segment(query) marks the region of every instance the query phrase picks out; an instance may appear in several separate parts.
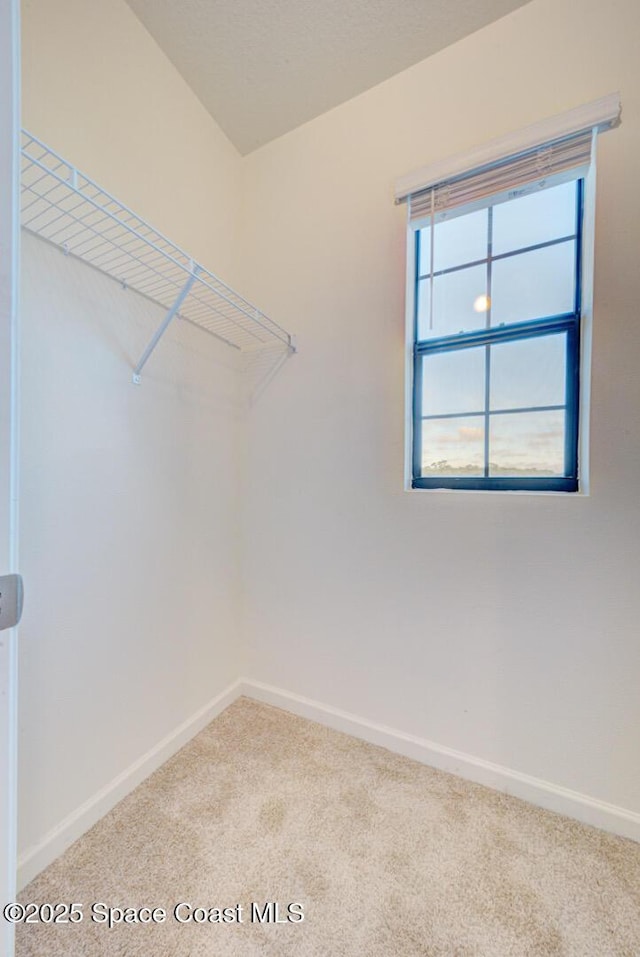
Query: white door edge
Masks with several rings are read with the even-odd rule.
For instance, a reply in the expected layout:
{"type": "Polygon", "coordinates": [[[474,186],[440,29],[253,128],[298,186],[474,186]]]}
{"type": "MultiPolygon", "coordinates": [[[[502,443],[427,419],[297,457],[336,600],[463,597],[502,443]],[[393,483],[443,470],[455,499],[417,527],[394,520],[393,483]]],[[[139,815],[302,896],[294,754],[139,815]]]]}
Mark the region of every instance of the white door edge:
{"type": "MultiPolygon", "coordinates": [[[[19,272],[20,40],[19,0],[7,0],[0,5],[0,128],[3,134],[0,138],[0,575],[18,571],[18,318],[19,272]]],[[[17,628],[0,631],[0,899],[2,906],[14,899],[16,890],[17,816],[17,628]]],[[[0,953],[12,957],[14,950],[14,927],[0,912],[0,953]]]]}

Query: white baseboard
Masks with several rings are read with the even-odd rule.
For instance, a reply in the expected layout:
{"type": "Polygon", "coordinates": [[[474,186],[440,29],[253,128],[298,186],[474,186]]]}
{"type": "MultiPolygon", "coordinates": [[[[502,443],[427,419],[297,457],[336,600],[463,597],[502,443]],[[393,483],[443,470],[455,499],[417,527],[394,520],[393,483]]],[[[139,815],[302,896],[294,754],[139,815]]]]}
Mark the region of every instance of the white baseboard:
{"type": "Polygon", "coordinates": [[[419,737],[371,722],[358,716],[257,681],[244,678],[241,683],[241,693],[262,702],[270,704],[431,766],[524,800],[530,803],[613,833],[640,842],[640,814],[621,807],[609,804],[589,796],[449,748],[419,737]]]}
{"type": "Polygon", "coordinates": [[[48,832],[38,844],[29,848],[19,857],[17,879],[18,889],[23,888],[42,870],[51,863],[75,841],[145,779],[162,765],[237,698],[241,693],[241,681],[236,681],[195,713],[156,745],[48,832]]]}
{"type": "Polygon", "coordinates": [[[145,779],[156,770],[241,695],[272,705],[431,766],[451,773],[615,834],[640,842],[640,814],[438,744],[367,720],[353,714],[260,682],[245,678],[236,681],[193,715],[45,835],[41,842],[25,851],[18,860],[18,889],[22,888],[145,779]]]}

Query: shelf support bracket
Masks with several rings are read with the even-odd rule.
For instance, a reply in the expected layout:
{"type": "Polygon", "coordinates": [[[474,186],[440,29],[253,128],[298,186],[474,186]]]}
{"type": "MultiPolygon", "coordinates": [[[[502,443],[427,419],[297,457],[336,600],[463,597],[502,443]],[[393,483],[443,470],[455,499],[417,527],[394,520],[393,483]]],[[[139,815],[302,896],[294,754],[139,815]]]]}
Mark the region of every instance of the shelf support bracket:
{"type": "Polygon", "coordinates": [[[134,370],[132,379],[134,384],[140,385],[141,381],[141,372],[152,353],[171,322],[179,311],[184,301],[188,295],[199,271],[198,267],[192,264],[191,272],[185,284],[162,322],[147,346],[134,370]]]}

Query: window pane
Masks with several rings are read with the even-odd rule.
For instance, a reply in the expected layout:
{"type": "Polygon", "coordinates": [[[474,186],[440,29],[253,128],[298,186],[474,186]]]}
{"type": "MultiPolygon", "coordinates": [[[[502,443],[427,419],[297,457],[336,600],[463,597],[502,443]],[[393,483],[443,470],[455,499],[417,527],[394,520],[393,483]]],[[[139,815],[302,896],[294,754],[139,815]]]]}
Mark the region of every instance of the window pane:
{"type": "Polygon", "coordinates": [[[488,258],[488,212],[486,208],[478,211],[457,217],[437,224],[435,228],[434,245],[434,272],[488,258]]]}
{"type": "Polygon", "coordinates": [[[564,404],[566,387],[566,332],[552,335],[498,344],[491,347],[490,406],[491,410],[564,404]]]}
{"type": "Polygon", "coordinates": [[[575,234],[576,218],[577,185],[574,181],[497,205],[493,209],[492,253],[496,255],[525,247],[575,234]]]}
{"type": "Polygon", "coordinates": [[[484,416],[422,421],[422,477],[446,475],[482,476],[484,472],[484,416]]]}
{"type": "Polygon", "coordinates": [[[564,472],[564,446],[565,440],[564,413],[560,411],[524,413],[493,415],[490,419],[489,448],[489,476],[562,476],[564,472]]]}
{"type": "Polygon", "coordinates": [[[575,305],[575,240],[495,261],[492,267],[491,322],[493,326],[573,312],[575,305]]]}
{"type": "Polygon", "coordinates": [[[420,230],[419,265],[419,275],[424,276],[429,275],[431,271],[431,228],[429,226],[420,230]]]}
{"type": "MultiPolygon", "coordinates": [[[[482,265],[465,269],[439,276],[434,279],[433,314],[433,328],[428,329],[428,320],[419,331],[421,338],[455,334],[461,331],[469,331],[486,328],[486,311],[477,311],[477,305],[485,306],[479,302],[479,297],[486,296],[486,267],[482,265]]],[[[420,283],[428,294],[428,279],[420,283]]]]}
{"type": "Polygon", "coordinates": [[[422,340],[434,335],[434,331],[430,327],[430,291],[431,279],[423,279],[418,282],[418,286],[417,293],[418,297],[417,310],[417,339],[422,340]]]}
{"type": "Polygon", "coordinates": [[[423,357],[422,374],[422,416],[475,412],[483,411],[485,406],[485,358],[486,346],[433,354],[423,357]]]}
{"type": "MultiPolygon", "coordinates": [[[[434,233],[434,272],[488,258],[488,210],[484,209],[435,224],[434,233]]],[[[425,227],[420,232],[420,275],[428,275],[431,270],[431,227],[425,227]]]]}

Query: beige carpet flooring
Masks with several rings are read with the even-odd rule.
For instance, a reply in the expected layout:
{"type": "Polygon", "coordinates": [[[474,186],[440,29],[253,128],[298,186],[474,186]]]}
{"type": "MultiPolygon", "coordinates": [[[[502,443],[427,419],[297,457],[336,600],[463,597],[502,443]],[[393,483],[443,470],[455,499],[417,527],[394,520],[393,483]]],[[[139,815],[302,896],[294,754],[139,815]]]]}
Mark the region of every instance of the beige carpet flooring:
{"type": "Polygon", "coordinates": [[[17,957],[351,957],[615,957],[640,957],[640,846],[443,773],[249,699],[240,699],[85,835],[22,892],[21,901],[81,903],[84,921],[70,924],[17,926],[17,957]],[[168,915],[165,923],[108,926],[90,919],[94,902],[120,908],[163,907],[168,915]],[[179,902],[183,918],[227,907],[237,922],[178,923],[172,910],[179,902]],[[266,902],[278,902],[278,923],[259,922],[266,902]],[[287,904],[302,904],[304,920],[287,922],[287,904]]]}

